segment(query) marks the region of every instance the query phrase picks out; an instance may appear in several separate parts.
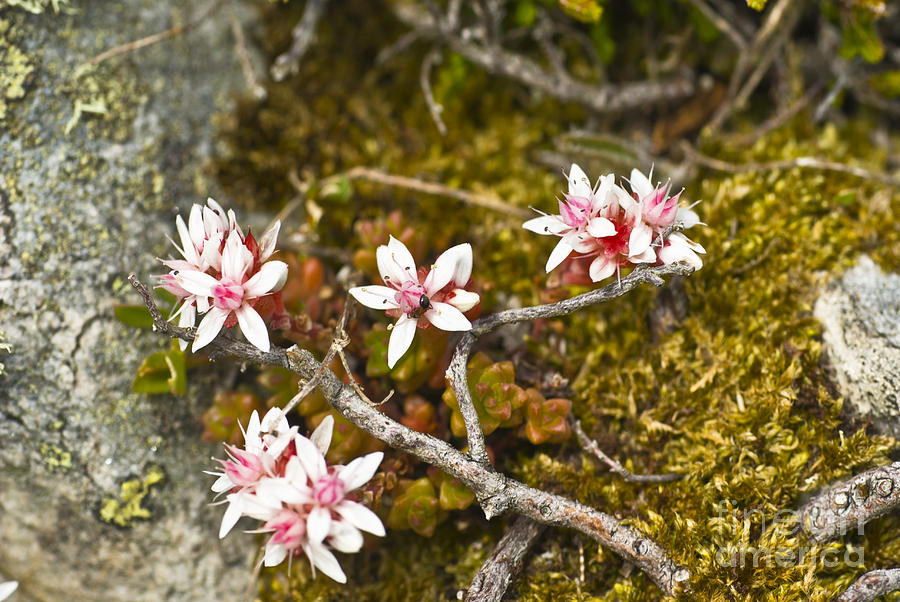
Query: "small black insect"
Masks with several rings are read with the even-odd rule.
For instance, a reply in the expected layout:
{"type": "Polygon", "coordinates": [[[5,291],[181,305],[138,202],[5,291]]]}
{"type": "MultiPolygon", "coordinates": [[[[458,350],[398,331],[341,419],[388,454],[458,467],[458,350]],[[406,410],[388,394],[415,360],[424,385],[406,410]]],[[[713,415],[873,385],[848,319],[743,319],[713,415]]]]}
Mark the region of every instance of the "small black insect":
{"type": "Polygon", "coordinates": [[[430,300],[426,294],[421,294],[419,301],[419,307],[423,310],[427,310],[431,308],[431,304],[430,300]]]}

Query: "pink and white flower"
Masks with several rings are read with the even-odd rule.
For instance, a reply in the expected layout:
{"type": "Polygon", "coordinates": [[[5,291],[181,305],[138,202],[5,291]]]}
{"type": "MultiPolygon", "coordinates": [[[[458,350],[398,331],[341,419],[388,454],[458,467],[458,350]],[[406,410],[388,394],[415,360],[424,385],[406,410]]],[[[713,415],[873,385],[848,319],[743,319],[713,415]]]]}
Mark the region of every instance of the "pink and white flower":
{"type": "Polygon", "coordinates": [[[228,447],[230,460],[219,460],[225,469],[223,473],[209,473],[219,476],[212,489],[217,492],[229,491],[226,498],[228,504],[220,530],[220,538],[227,535],[242,515],[264,522],[256,532],[271,534],[266,546],[263,562],[266,566],[274,566],[296,555],[305,554],[314,568],[343,584],[347,579],[331,549],[347,553],[359,552],[363,543],[362,531],[384,537],[384,526],[376,514],[353,499],[353,492],[371,479],[383,458],[382,452],[375,452],[354,460],[345,466],[328,464],[325,458],[332,437],[333,417],[327,416],[309,438],[298,434],[295,427],[288,428],[281,409],[273,408],[260,423],[255,411],[245,434],[245,449],[236,454],[232,447],[228,447]]]}
{"type": "Polygon", "coordinates": [[[687,261],[696,267],[702,265],[695,252],[703,252],[702,248],[684,237],[654,240],[654,234],[661,235],[670,226],[680,220],[683,228],[700,222],[695,213],[689,209],[677,207],[680,194],[670,197],[668,187],[652,186],[648,178],[637,170],[633,170],[631,176],[632,195],[616,183],[613,173],[601,177],[593,189],[582,169],[573,163],[568,177],[569,185],[568,192],[559,203],[560,214],[556,215],[545,214],[524,223],[523,227],[538,234],[559,236],[560,240],[549,257],[545,268],[548,273],[571,257],[578,265],[569,262],[570,269],[584,269],[581,264],[590,261],[587,271],[591,282],[598,282],[614,274],[620,274],[621,268],[642,264],[669,263],[676,261],[687,261]]]}
{"type": "MultiPolygon", "coordinates": [[[[200,325],[206,324],[201,337],[199,331],[192,348],[195,352],[213,339],[230,316],[240,325],[243,333],[251,343],[263,350],[269,350],[268,334],[260,317],[252,308],[255,300],[278,291],[286,280],[287,266],[282,262],[268,262],[274,265],[265,268],[267,259],[273,254],[281,222],[274,223],[263,235],[258,243],[249,233],[245,236],[237,223],[233,210],[226,211],[210,197],[206,206],[193,204],[187,225],[179,214],[175,219],[181,245],[173,243],[182,258],[161,261],[171,270],[168,274],[157,276],[159,286],[174,294],[180,301],[180,305],[169,319],[178,318],[178,325],[183,328],[193,328],[198,314],[206,314],[200,325]],[[264,270],[280,273],[272,289],[264,290],[261,284],[269,284],[271,274],[257,280],[248,288],[237,290],[238,285],[246,286],[264,270]],[[219,281],[224,287],[218,297],[209,290],[211,279],[219,281]],[[225,275],[224,257],[229,246],[228,276],[225,275]]],[[[180,340],[179,344],[183,350],[187,343],[180,340]]]]}
{"type": "Polygon", "coordinates": [[[463,313],[473,308],[480,300],[479,295],[465,288],[471,276],[473,260],[471,246],[467,243],[454,246],[440,255],[430,269],[417,269],[414,259],[404,244],[391,235],[388,245],[380,245],[376,251],[376,258],[380,274],[386,286],[374,285],[353,288],[348,292],[365,306],[386,311],[399,319],[392,327],[388,350],[388,366],[393,367],[411,345],[417,327],[422,328],[431,325],[446,331],[468,331],[473,326],[463,313]]]}

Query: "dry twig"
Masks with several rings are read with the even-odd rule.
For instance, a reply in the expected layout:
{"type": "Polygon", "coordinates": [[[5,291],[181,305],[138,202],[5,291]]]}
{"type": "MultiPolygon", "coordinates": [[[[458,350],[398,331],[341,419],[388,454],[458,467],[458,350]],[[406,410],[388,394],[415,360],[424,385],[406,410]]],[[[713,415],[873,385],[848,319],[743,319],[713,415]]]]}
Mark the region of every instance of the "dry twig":
{"type": "Polygon", "coordinates": [[[776,170],[798,168],[804,168],[843,173],[864,179],[874,181],[894,187],[900,187],[900,179],[886,174],[871,171],[845,164],[808,157],[799,157],[792,159],[764,162],[751,162],[740,164],[731,163],[704,155],[695,149],[686,141],[682,141],[681,147],[689,159],[700,165],[720,171],[735,173],[776,170]]]}
{"type": "Polygon", "coordinates": [[[91,66],[98,64],[108,59],[121,54],[128,53],[189,31],[195,28],[204,22],[221,4],[220,0],[215,0],[202,12],[200,16],[186,24],[175,26],[164,31],[124,44],[116,46],[105,51],[82,65],[82,67],[91,66]]]}
{"type": "Polygon", "coordinates": [[[258,100],[264,100],[267,96],[267,92],[264,87],[260,85],[252,66],[246,43],[243,27],[240,21],[233,11],[228,9],[228,17],[232,27],[232,32],[235,39],[235,46],[244,79],[253,96],[258,100]]]}
{"type": "Polygon", "coordinates": [[[615,112],[680,100],[692,96],[695,91],[695,85],[692,77],[681,76],[665,80],[636,82],[614,85],[594,86],[573,78],[567,74],[547,71],[531,60],[523,56],[509,51],[496,44],[482,44],[460,35],[442,19],[436,19],[434,15],[411,4],[398,2],[391,5],[397,17],[424,37],[429,37],[446,44],[453,50],[489,72],[518,81],[558,99],[577,103],[599,112],[615,112]]]}
{"type": "Polygon", "coordinates": [[[825,542],[842,536],[849,530],[855,528],[861,531],[865,524],[900,507],[900,461],[890,465],[874,468],[834,485],[805,504],[798,512],[801,528],[816,541],[825,542]]]}
{"type": "Polygon", "coordinates": [[[438,130],[442,136],[447,136],[448,130],[441,117],[444,108],[435,100],[432,88],[430,82],[431,71],[435,65],[440,63],[441,58],[438,49],[432,49],[422,61],[420,72],[420,83],[428,110],[438,130]]]}
{"type": "Polygon", "coordinates": [[[365,167],[355,167],[340,175],[352,180],[357,179],[416,191],[432,195],[448,197],[470,205],[477,206],[501,212],[520,218],[533,217],[531,213],[525,209],[506,204],[501,200],[483,196],[464,190],[413,178],[385,173],[376,169],[365,167]]]}
{"type": "Polygon", "coordinates": [[[545,526],[524,517],[519,517],[501,539],[492,553],[475,575],[463,599],[466,602],[500,602],[511,584],[522,570],[526,556],[538,537],[543,533],[545,526]]]}
{"type": "Polygon", "coordinates": [[[292,31],[292,43],[288,51],[278,56],[269,70],[273,79],[278,82],[282,81],[289,75],[296,74],[299,68],[300,62],[315,38],[316,27],[323,13],[327,0],[308,0],[302,18],[292,31]]]}
{"type": "Polygon", "coordinates": [[[883,570],[875,570],[865,573],[844,592],[836,598],[834,602],[871,602],[883,595],[900,590],[900,568],[883,570]]]}
{"type": "Polygon", "coordinates": [[[583,447],[594,455],[608,466],[612,472],[622,477],[625,481],[637,483],[657,483],[670,482],[678,480],[686,476],[682,473],[652,474],[643,475],[635,474],[628,470],[617,461],[605,454],[599,447],[596,442],[587,436],[578,420],[572,419],[570,422],[577,437],[583,447]]]}

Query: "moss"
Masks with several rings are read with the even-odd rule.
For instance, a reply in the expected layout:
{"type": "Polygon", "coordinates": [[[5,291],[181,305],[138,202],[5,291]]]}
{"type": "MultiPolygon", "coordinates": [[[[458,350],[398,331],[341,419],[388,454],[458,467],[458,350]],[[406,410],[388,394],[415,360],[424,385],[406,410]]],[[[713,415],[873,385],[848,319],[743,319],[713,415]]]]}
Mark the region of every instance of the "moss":
{"type": "Polygon", "coordinates": [[[0,7],[4,6],[21,9],[34,14],[40,14],[44,12],[49,8],[55,13],[65,12],[69,12],[74,9],[70,5],[70,0],[0,0],[0,7]]]}
{"type": "MultiPolygon", "coordinates": [[[[624,517],[656,537],[693,575],[694,600],[828,600],[867,569],[896,565],[900,558],[894,518],[880,520],[861,534],[824,546],[813,546],[790,531],[791,512],[813,491],[839,478],[887,461],[895,441],[866,434],[865,425],[848,419],[823,365],[819,328],[810,308],[826,276],[839,271],[863,251],[872,254],[887,270],[900,271],[900,234],[892,217],[900,212],[898,193],[842,174],[796,169],[724,176],[709,172],[686,184],[685,199],[705,199],[698,209],[707,225],[691,233],[708,251],[705,268],[682,282],[688,314],[665,331],[651,331],[647,316],[666,309],[657,292],[646,287],[593,310],[535,326],[515,377],[538,365],[541,376],[558,370],[574,388],[573,412],[603,449],[635,472],[683,471],[689,476],[676,484],[639,485],[622,482],[582,453],[576,445],[534,447],[502,439],[502,429],[489,438],[501,468],[523,480],[624,517]],[[848,562],[861,549],[863,563],[848,562]]],[[[532,162],[561,133],[584,117],[578,108],[527,95],[519,85],[494,79],[452,54],[432,76],[450,134],[440,137],[429,118],[417,85],[422,49],[415,48],[378,67],[370,57],[403,32],[380,12],[355,1],[345,9],[362,30],[382,33],[350,40],[340,28],[325,22],[296,79],[270,86],[267,102],[241,101],[235,114],[222,118],[223,137],[231,150],[213,168],[230,195],[275,209],[295,194],[287,179],[292,169],[311,181],[362,164],[492,194],[515,206],[551,210],[564,179],[532,162]]],[[[512,302],[531,304],[576,291],[548,291],[543,266],[553,241],[522,231],[520,221],[501,214],[456,206],[455,202],[357,183],[351,200],[329,202],[316,231],[319,243],[355,250],[354,221],[402,208],[405,220],[427,244],[426,257],[457,241],[470,240],[475,248],[476,284],[485,296],[485,310],[512,302]]],[[[268,574],[265,599],[431,599],[454,596],[498,537],[454,529],[455,522],[478,520],[470,511],[452,514],[431,539],[395,533],[368,553],[341,559],[352,581],[348,587],[310,580],[305,571],[287,581],[282,571],[268,574]]],[[[514,593],[523,600],[569,599],[656,600],[662,595],[645,577],[596,544],[573,534],[551,529],[541,541],[514,593]]],[[[885,156],[868,140],[873,126],[860,117],[843,127],[815,128],[802,117],[742,152],[712,147],[706,151],[735,162],[766,161],[809,155],[878,168],[885,156]]],[[[286,45],[298,7],[269,7],[266,43],[272,53],[286,45]]],[[[600,162],[584,165],[593,176],[609,169],[600,162]]]]}
{"type": "Polygon", "coordinates": [[[164,471],[160,467],[154,466],[149,468],[143,479],[138,478],[125,481],[121,484],[119,496],[115,498],[105,498],[101,501],[98,513],[101,520],[119,527],[129,527],[136,520],[145,520],[151,518],[151,511],[143,505],[152,488],[162,482],[165,477],[164,471]]]}

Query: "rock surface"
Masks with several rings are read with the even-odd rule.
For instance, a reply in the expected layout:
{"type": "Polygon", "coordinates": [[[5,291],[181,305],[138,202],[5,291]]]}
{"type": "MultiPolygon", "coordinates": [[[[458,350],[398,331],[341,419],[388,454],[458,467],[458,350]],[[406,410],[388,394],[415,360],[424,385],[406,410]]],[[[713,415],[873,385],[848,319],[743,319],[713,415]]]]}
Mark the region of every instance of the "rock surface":
{"type": "Polygon", "coordinates": [[[113,3],[74,3],[72,13],[33,15],[0,1],[0,88],[7,91],[0,100],[0,329],[13,349],[0,355],[5,371],[0,380],[0,577],[20,581],[18,600],[231,600],[245,595],[255,550],[246,537],[216,538],[222,508],[210,508],[210,477],[202,473],[218,449],[200,441],[199,415],[210,403],[212,369],[202,368],[191,374],[193,386],[187,397],[133,395],[129,385],[142,358],[168,344],[151,333],[135,331],[114,320],[113,305],[140,301],[125,280],[131,270],[144,277],[159,270],[152,257],[169,253],[165,236],[173,231],[175,212],[214,192],[199,169],[214,147],[213,112],[227,110],[230,92],[244,87],[228,19],[223,10],[189,32],[135,52],[121,55],[79,74],[77,67],[106,49],[187,22],[205,8],[169,0],[129,0],[113,3]]]}
{"type": "Polygon", "coordinates": [[[900,274],[885,274],[868,256],[863,256],[858,264],[828,286],[815,305],[815,316],[822,322],[825,351],[834,370],[838,386],[850,409],[859,416],[871,418],[874,428],[879,432],[900,438],[900,274]]]}

